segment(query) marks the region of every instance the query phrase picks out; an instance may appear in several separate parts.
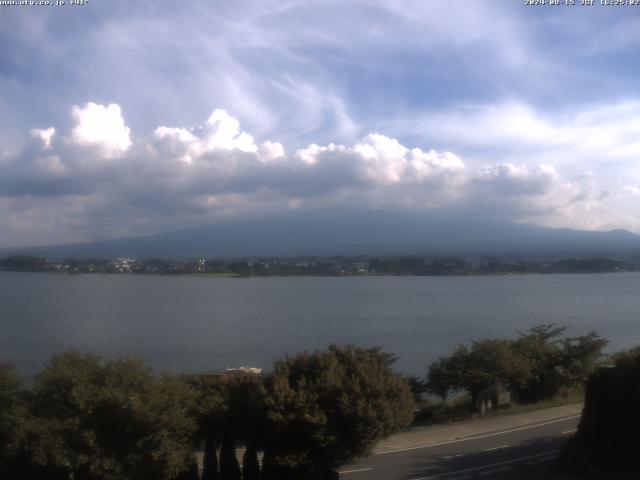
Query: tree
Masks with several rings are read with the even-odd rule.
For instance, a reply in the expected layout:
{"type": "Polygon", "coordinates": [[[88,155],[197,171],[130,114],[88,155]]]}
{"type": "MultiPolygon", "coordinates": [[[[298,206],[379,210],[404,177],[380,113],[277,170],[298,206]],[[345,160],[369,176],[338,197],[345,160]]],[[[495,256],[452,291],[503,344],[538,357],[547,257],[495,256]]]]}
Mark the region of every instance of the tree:
{"type": "Polygon", "coordinates": [[[551,324],[544,324],[532,328],[526,333],[519,332],[519,337],[514,343],[514,347],[518,354],[525,358],[528,362],[530,373],[526,382],[521,385],[516,392],[519,400],[527,403],[536,402],[553,396],[564,382],[563,376],[560,367],[563,362],[563,351],[561,345],[561,341],[558,337],[565,331],[566,327],[561,327],[551,324]]]}
{"type": "Polygon", "coordinates": [[[427,391],[439,397],[444,401],[448,396],[450,392],[466,388],[465,382],[463,378],[468,364],[468,357],[469,353],[467,347],[463,345],[459,345],[451,356],[447,357],[441,357],[430,365],[427,377],[426,386],[427,391]]]}
{"type": "Polygon", "coordinates": [[[205,448],[203,467],[202,480],[219,480],[219,464],[216,449],[217,440],[219,440],[222,427],[225,405],[225,401],[222,386],[215,377],[206,375],[197,375],[188,377],[187,381],[196,394],[193,415],[197,422],[197,438],[204,440],[205,448]]]}
{"type": "Polygon", "coordinates": [[[381,439],[407,426],[412,418],[414,403],[407,383],[390,368],[396,359],[379,348],[366,349],[350,346],[341,347],[333,345],[325,351],[301,354],[276,361],[273,372],[266,382],[267,393],[266,398],[269,436],[263,464],[265,478],[295,478],[319,478],[341,465],[367,453],[381,439]]]}
{"type": "Polygon", "coordinates": [[[17,271],[39,272],[43,272],[47,270],[47,260],[44,258],[30,256],[16,255],[0,259],[0,270],[17,271]]]}
{"type": "Polygon", "coordinates": [[[0,478],[18,478],[25,475],[27,466],[30,462],[25,450],[25,444],[28,433],[28,420],[26,399],[21,380],[16,373],[13,364],[0,364],[0,478]]]}
{"type": "Polygon", "coordinates": [[[234,439],[231,434],[225,434],[222,443],[220,458],[220,480],[241,480],[241,473],[239,463],[237,459],[234,439]]]}
{"type": "Polygon", "coordinates": [[[427,392],[427,386],[425,382],[421,378],[413,376],[405,377],[406,384],[407,383],[414,398],[415,403],[418,404],[422,401],[422,395],[427,392]]]}
{"type": "Polygon", "coordinates": [[[444,357],[433,363],[430,368],[427,384],[430,391],[444,399],[451,390],[466,390],[471,396],[471,411],[476,410],[480,399],[490,399],[495,409],[497,407],[497,396],[502,389],[510,390],[527,379],[528,371],[523,358],[516,355],[509,340],[495,339],[487,339],[480,341],[472,342],[470,349],[461,344],[450,357],[444,357]]]}
{"type": "Polygon", "coordinates": [[[200,480],[197,460],[194,455],[191,461],[188,469],[181,472],[177,475],[176,480],[200,480]]]}
{"type": "Polygon", "coordinates": [[[0,364],[0,447],[0,455],[4,456],[12,447],[12,443],[15,439],[17,426],[16,409],[20,408],[21,400],[22,386],[21,381],[16,374],[14,366],[9,364],[0,364]]]}
{"type": "Polygon", "coordinates": [[[520,333],[519,338],[514,341],[514,348],[528,363],[530,373],[526,382],[518,385],[516,391],[519,400],[525,402],[536,402],[553,397],[562,387],[584,386],[589,376],[594,370],[598,360],[602,355],[602,350],[608,342],[593,332],[583,336],[559,338],[566,328],[550,324],[544,324],[531,329],[526,333],[520,333]]]}
{"type": "Polygon", "coordinates": [[[586,335],[570,338],[565,338],[562,342],[563,354],[562,367],[566,376],[566,380],[569,385],[585,385],[592,373],[594,372],[599,360],[602,356],[602,350],[608,343],[608,341],[600,337],[595,332],[591,332],[586,335]]]}
{"type": "Polygon", "coordinates": [[[255,447],[264,443],[266,424],[265,388],[261,377],[256,375],[250,375],[237,378],[232,378],[220,387],[224,405],[220,413],[220,428],[227,437],[231,437],[235,440],[239,440],[255,447]]]}
{"type": "Polygon", "coordinates": [[[243,480],[260,480],[260,468],[257,453],[257,448],[255,443],[248,443],[245,452],[243,456],[242,469],[242,476],[243,480]]]}
{"type": "Polygon", "coordinates": [[[211,435],[205,438],[205,448],[203,460],[203,465],[202,480],[219,480],[218,462],[215,443],[213,436],[211,435]]]}
{"type": "Polygon", "coordinates": [[[532,328],[527,333],[520,333],[516,340],[490,339],[472,342],[470,347],[460,344],[450,356],[441,358],[431,364],[427,378],[427,390],[445,400],[450,391],[465,390],[471,395],[471,409],[475,409],[480,398],[490,398],[494,400],[500,390],[505,389],[513,392],[519,401],[527,403],[538,401],[555,396],[561,387],[571,387],[583,385],[597,364],[606,341],[593,332],[583,336],[560,338],[565,329],[549,323],[532,328]]]}
{"type": "MultiPolygon", "coordinates": [[[[264,388],[260,376],[249,375],[236,378],[222,378],[215,376],[201,376],[192,378],[191,383],[198,393],[198,400],[199,436],[205,439],[206,453],[203,476],[208,479],[221,478],[237,478],[241,473],[235,454],[235,445],[237,441],[244,442],[247,448],[247,455],[255,455],[255,463],[257,464],[257,450],[263,441],[265,426],[264,388]],[[217,478],[217,464],[214,454],[216,440],[222,444],[220,453],[220,472],[217,478]]],[[[251,463],[251,459],[247,456],[246,460],[251,463]]]]}
{"type": "Polygon", "coordinates": [[[196,425],[189,413],[194,399],[192,390],[181,379],[165,376],[158,378],[139,360],[131,358],[107,361],[93,355],[68,352],[53,356],[37,378],[33,387],[32,411],[35,431],[34,458],[38,463],[56,465],[66,469],[77,479],[100,480],[119,480],[124,478],[149,479],[169,479],[190,468],[194,454],[193,441],[196,425]]]}
{"type": "MultiPolygon", "coordinates": [[[[257,454],[259,446],[263,446],[265,442],[265,433],[267,428],[266,421],[265,388],[261,377],[252,375],[231,380],[225,387],[225,394],[224,430],[228,441],[235,439],[243,441],[246,447],[243,459],[242,480],[258,480],[260,476],[260,469],[257,454]]],[[[235,462],[235,453],[233,458],[235,462]]]]}
{"type": "Polygon", "coordinates": [[[617,352],[611,355],[611,360],[614,364],[619,365],[623,365],[636,362],[640,363],[640,345],[623,351],[617,352]]]}
{"type": "Polygon", "coordinates": [[[499,339],[488,339],[473,343],[469,354],[467,368],[462,377],[471,396],[473,406],[480,396],[491,399],[494,407],[498,408],[497,396],[500,390],[512,390],[526,380],[528,376],[528,368],[523,358],[513,352],[511,341],[499,339]]]}

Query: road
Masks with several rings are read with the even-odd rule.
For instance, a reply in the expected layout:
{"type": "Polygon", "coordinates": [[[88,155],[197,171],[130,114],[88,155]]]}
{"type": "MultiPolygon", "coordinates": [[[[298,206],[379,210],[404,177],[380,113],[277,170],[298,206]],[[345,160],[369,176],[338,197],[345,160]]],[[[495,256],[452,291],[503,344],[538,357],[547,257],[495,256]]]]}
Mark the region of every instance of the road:
{"type": "Polygon", "coordinates": [[[340,478],[344,480],[457,480],[478,478],[491,479],[515,479],[522,480],[566,478],[555,473],[555,458],[568,438],[575,432],[580,415],[576,414],[552,418],[528,425],[459,437],[429,444],[379,452],[354,464],[341,468],[340,478]]]}

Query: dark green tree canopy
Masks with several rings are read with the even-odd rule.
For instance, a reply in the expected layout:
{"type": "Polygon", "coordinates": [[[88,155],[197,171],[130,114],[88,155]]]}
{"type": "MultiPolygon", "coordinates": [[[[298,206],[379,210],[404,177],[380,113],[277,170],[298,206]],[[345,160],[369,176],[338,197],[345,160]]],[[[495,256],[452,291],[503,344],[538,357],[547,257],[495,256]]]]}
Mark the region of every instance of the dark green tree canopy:
{"type": "Polygon", "coordinates": [[[292,467],[304,466],[308,468],[333,468],[366,454],[381,439],[407,426],[412,418],[414,404],[411,392],[406,382],[391,369],[395,358],[378,347],[367,349],[350,346],[341,347],[333,345],[325,351],[299,354],[276,362],[273,373],[268,380],[266,401],[270,436],[265,454],[275,454],[279,463],[292,467]]]}
{"type": "Polygon", "coordinates": [[[28,417],[24,400],[25,393],[22,388],[22,383],[16,373],[12,364],[0,364],[0,474],[12,457],[15,456],[26,436],[26,432],[25,428],[28,417]]]}
{"type": "Polygon", "coordinates": [[[514,352],[511,341],[499,339],[488,339],[472,343],[470,348],[460,344],[450,357],[444,357],[433,363],[429,372],[427,384],[429,390],[444,399],[451,390],[466,390],[471,394],[473,402],[479,395],[494,396],[502,389],[512,389],[525,381],[528,374],[527,366],[524,360],[514,352]]]}
{"type": "Polygon", "coordinates": [[[612,362],[617,366],[625,367],[627,364],[632,366],[636,363],[640,365],[640,346],[619,352],[618,352],[611,356],[612,362]]]}
{"type": "Polygon", "coordinates": [[[570,387],[584,384],[596,365],[607,342],[593,332],[579,337],[560,337],[566,328],[550,324],[535,327],[524,333],[520,333],[516,340],[500,339],[490,339],[472,342],[470,347],[461,344],[450,356],[441,358],[431,364],[427,378],[427,390],[444,399],[452,391],[466,390],[470,393],[473,401],[478,395],[493,395],[502,387],[514,393],[519,400],[525,402],[536,402],[553,396],[563,387],[570,387]]]}
{"type": "Polygon", "coordinates": [[[158,378],[138,359],[129,358],[107,361],[93,355],[70,352],[54,356],[36,380],[33,389],[32,409],[34,420],[33,428],[36,440],[34,456],[37,462],[65,467],[78,478],[94,480],[153,479],[171,478],[192,465],[195,422],[189,414],[194,397],[192,390],[182,380],[167,376],[158,378]]]}

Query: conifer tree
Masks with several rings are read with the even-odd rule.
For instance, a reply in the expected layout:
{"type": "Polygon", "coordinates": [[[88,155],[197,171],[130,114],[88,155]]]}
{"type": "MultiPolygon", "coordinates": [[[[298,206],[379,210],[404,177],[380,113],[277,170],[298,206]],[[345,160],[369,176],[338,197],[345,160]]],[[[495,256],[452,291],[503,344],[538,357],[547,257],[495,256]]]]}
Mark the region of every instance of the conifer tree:
{"type": "Polygon", "coordinates": [[[243,480],[260,480],[260,470],[258,458],[257,453],[257,449],[255,443],[249,442],[243,456],[242,469],[242,476],[243,480]]]}
{"type": "Polygon", "coordinates": [[[220,457],[220,480],[241,480],[241,473],[235,450],[235,442],[233,436],[229,433],[224,434],[220,457]]]}
{"type": "Polygon", "coordinates": [[[205,447],[203,463],[203,469],[202,480],[219,480],[218,461],[215,441],[212,435],[208,434],[205,440],[205,447]]]}

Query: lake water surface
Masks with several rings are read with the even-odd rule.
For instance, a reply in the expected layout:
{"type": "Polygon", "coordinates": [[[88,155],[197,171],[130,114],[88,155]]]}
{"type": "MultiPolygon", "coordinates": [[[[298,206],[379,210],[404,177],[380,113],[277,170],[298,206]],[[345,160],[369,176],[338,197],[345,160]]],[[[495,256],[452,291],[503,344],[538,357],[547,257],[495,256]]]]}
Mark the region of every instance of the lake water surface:
{"type": "Polygon", "coordinates": [[[609,351],[640,345],[640,273],[461,277],[252,278],[248,279],[177,276],[75,275],[0,272],[0,361],[13,361],[24,375],[36,372],[51,353],[73,348],[110,356],[132,354],[143,358],[158,371],[191,372],[246,366],[269,368],[273,360],[285,354],[324,347],[331,343],[353,343],[363,346],[381,345],[398,355],[397,369],[409,374],[423,375],[431,361],[451,351],[459,342],[495,336],[512,338],[517,332],[542,323],[556,323],[568,326],[568,335],[581,335],[593,330],[611,341],[609,351]]]}

